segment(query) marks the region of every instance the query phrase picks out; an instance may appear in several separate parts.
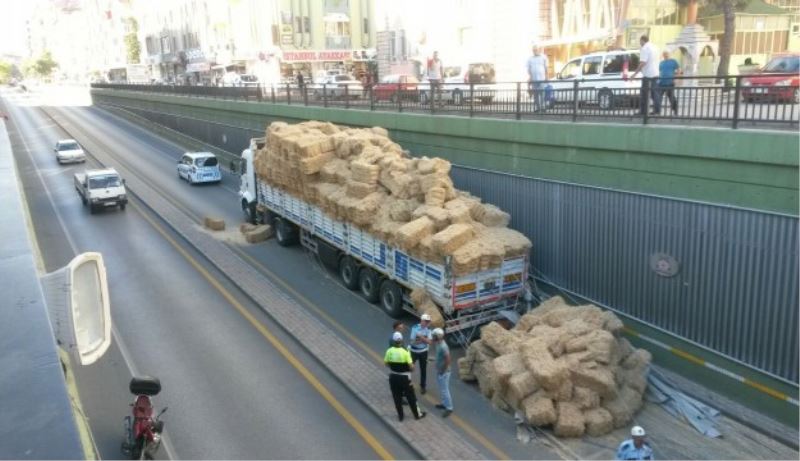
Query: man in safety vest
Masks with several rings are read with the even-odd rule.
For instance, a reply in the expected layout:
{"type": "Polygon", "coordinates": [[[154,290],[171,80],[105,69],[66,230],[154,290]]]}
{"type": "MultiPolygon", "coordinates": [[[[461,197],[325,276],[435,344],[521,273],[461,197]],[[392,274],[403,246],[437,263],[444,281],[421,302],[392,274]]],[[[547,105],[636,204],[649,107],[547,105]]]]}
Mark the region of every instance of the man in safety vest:
{"type": "Polygon", "coordinates": [[[408,350],[402,347],[403,343],[403,337],[401,333],[395,332],[392,337],[393,343],[392,347],[388,348],[385,355],[384,361],[389,370],[389,378],[390,388],[395,406],[397,411],[399,420],[403,422],[404,416],[404,412],[402,402],[404,395],[416,420],[426,416],[426,413],[419,408],[413,386],[411,382],[411,373],[413,370],[413,365],[411,355],[408,350]]]}

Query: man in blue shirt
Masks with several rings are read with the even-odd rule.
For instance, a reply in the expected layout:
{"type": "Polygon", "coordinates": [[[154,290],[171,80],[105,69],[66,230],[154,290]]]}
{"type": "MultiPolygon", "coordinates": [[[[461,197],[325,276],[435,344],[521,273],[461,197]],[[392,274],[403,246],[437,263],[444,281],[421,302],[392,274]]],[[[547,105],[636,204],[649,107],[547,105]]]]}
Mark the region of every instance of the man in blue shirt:
{"type": "Polygon", "coordinates": [[[429,326],[431,320],[431,316],[427,314],[423,314],[420,318],[420,323],[412,327],[409,338],[409,347],[413,363],[419,361],[420,379],[420,390],[421,394],[426,394],[426,389],[427,367],[429,346],[431,342],[431,336],[432,332],[429,326]]]}
{"type": "Polygon", "coordinates": [[[616,456],[616,460],[629,460],[633,461],[644,460],[654,460],[653,451],[645,439],[646,434],[643,428],[639,426],[634,426],[631,430],[631,434],[632,438],[624,441],[619,447],[616,456]]]}
{"type": "Polygon", "coordinates": [[[658,88],[659,110],[661,100],[665,93],[668,97],[673,114],[677,115],[678,110],[678,106],[674,91],[675,85],[674,76],[682,73],[678,62],[674,59],[670,58],[669,52],[664,51],[662,55],[663,59],[659,65],[659,80],[658,88]]]}

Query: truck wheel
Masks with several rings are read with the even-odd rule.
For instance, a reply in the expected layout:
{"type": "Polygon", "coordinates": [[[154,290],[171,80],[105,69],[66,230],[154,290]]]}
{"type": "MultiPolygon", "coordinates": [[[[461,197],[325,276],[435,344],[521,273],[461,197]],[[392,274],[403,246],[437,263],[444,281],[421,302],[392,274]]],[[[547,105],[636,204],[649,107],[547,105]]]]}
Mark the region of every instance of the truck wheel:
{"type": "Polygon", "coordinates": [[[378,274],[374,270],[365,267],[360,270],[359,277],[359,287],[362,295],[368,302],[374,303],[378,301],[379,297],[379,282],[380,282],[378,274]]]}
{"type": "Polygon", "coordinates": [[[388,315],[393,318],[399,318],[403,314],[402,299],[402,290],[396,282],[387,279],[380,285],[380,300],[381,306],[388,315]]]}
{"type": "Polygon", "coordinates": [[[298,242],[297,227],[283,219],[276,219],[276,238],[279,244],[280,245],[286,247],[294,245],[298,242]]]}
{"type": "Polygon", "coordinates": [[[256,224],[256,208],[254,203],[248,204],[244,198],[241,203],[243,212],[248,223],[256,224]]]}
{"type": "Polygon", "coordinates": [[[348,256],[344,256],[339,263],[339,274],[344,285],[351,290],[356,290],[359,286],[358,267],[354,260],[348,256]]]}

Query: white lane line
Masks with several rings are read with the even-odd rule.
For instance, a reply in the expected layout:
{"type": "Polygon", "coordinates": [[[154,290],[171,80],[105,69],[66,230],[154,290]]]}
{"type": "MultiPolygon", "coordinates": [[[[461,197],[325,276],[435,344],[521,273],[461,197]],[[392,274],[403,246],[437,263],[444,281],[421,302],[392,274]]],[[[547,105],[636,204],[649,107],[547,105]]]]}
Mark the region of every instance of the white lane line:
{"type": "MultiPolygon", "coordinates": [[[[50,191],[40,172],[38,164],[33,156],[25,137],[19,128],[19,124],[15,123],[18,136],[22,142],[36,172],[42,183],[42,186],[53,208],[60,226],[61,226],[74,257],[79,253],[78,248],[62,217],[50,191]]],[[[112,335],[122,356],[128,370],[132,376],[138,375],[138,371],[132,359],[128,349],[117,330],[112,320],[112,335]]],[[[162,437],[162,444],[169,458],[175,460],[179,459],[175,454],[167,433],[164,433],[162,437]]]]}

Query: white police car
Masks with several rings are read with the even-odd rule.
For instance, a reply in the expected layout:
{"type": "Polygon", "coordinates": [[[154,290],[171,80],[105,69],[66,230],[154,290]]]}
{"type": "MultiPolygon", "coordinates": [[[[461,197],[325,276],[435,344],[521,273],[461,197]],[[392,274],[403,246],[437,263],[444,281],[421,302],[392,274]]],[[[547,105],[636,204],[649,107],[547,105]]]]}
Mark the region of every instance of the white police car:
{"type": "Polygon", "coordinates": [[[191,184],[207,182],[220,182],[222,178],[217,159],[215,155],[209,152],[193,152],[191,153],[185,153],[177,163],[177,174],[179,178],[187,180],[191,184]]]}

